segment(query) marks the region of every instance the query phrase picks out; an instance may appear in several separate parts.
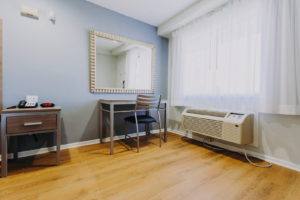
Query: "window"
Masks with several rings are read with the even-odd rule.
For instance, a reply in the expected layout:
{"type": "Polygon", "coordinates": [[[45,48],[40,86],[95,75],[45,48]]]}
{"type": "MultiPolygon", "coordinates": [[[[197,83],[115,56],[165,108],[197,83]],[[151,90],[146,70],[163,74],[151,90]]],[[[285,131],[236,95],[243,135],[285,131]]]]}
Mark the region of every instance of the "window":
{"type": "Polygon", "coordinates": [[[218,109],[298,115],[300,114],[300,16],[300,1],[292,0],[279,1],[275,0],[232,0],[228,4],[217,10],[204,16],[172,33],[170,40],[170,66],[169,70],[170,76],[170,102],[172,106],[191,106],[209,109],[218,109]]]}
{"type": "Polygon", "coordinates": [[[171,44],[171,66],[172,64],[171,101],[171,105],[188,106],[195,106],[207,108],[232,109],[236,110],[242,108],[245,110],[253,110],[260,89],[261,37],[261,9],[259,1],[238,1],[230,4],[215,12],[203,17],[192,23],[172,33],[171,44]]]}

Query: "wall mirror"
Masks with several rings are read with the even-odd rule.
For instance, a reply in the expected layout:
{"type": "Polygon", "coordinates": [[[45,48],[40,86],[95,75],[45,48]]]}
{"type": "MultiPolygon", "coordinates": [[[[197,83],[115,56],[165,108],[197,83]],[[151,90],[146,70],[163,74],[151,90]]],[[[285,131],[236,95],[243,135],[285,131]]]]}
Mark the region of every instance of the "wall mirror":
{"type": "Polygon", "coordinates": [[[154,78],[155,48],[153,45],[141,42],[94,30],[90,30],[90,91],[93,93],[97,92],[106,93],[154,93],[154,78]]]}

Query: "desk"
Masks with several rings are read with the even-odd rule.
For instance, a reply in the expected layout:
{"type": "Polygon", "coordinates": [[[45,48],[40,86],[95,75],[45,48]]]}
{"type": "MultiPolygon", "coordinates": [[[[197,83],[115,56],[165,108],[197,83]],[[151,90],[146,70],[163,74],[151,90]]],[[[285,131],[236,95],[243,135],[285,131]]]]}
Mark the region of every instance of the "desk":
{"type": "MultiPolygon", "coordinates": [[[[110,116],[109,115],[110,121],[110,154],[113,155],[114,151],[114,115],[115,113],[134,112],[134,110],[130,110],[114,111],[114,106],[117,105],[134,105],[136,104],[136,100],[130,99],[100,99],[99,103],[100,105],[100,129],[99,131],[100,143],[102,143],[103,135],[103,111],[108,112],[109,112],[110,116]],[[103,109],[103,104],[109,105],[109,110],[103,109]]],[[[161,107],[160,109],[164,111],[164,142],[167,142],[167,100],[161,100],[161,107]]]]}
{"type": "MultiPolygon", "coordinates": [[[[61,133],[60,122],[61,124],[60,115],[61,107],[43,108],[39,107],[37,108],[32,108],[18,109],[20,108],[12,109],[5,109],[1,111],[1,166],[1,176],[6,178],[7,174],[7,140],[9,136],[31,135],[33,134],[54,132],[54,140],[56,140],[56,164],[59,165],[60,161],[60,153],[61,133]]],[[[14,156],[15,160],[18,156],[17,147],[17,140],[15,136],[14,145],[14,156]]]]}

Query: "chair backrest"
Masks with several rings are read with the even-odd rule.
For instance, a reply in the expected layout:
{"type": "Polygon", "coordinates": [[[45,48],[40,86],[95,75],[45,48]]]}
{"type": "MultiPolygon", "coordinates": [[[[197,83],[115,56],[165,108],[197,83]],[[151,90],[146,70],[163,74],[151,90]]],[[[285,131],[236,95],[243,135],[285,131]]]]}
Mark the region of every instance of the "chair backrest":
{"type": "Polygon", "coordinates": [[[137,95],[135,110],[135,112],[142,109],[143,110],[159,109],[160,105],[161,97],[161,95],[154,95],[148,94],[146,95],[137,95]]]}

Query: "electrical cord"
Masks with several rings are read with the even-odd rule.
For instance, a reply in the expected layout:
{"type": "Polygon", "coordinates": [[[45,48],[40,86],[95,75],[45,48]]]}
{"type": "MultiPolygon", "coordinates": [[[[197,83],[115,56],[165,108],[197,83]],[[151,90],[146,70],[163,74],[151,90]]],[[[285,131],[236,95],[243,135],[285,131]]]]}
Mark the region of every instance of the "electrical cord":
{"type": "Polygon", "coordinates": [[[244,155],[246,159],[249,163],[250,164],[256,167],[267,168],[271,167],[272,165],[272,163],[268,163],[267,165],[260,165],[251,161],[249,158],[245,149],[243,149],[243,153],[242,152],[238,152],[229,150],[222,148],[216,147],[207,143],[206,137],[204,137],[202,141],[202,145],[210,149],[218,151],[228,151],[238,153],[240,154],[244,154],[244,155]]]}
{"type": "Polygon", "coordinates": [[[248,162],[252,165],[257,167],[268,168],[272,166],[272,163],[268,163],[267,165],[260,165],[253,162],[249,159],[245,149],[244,150],[244,154],[248,162]]]}

